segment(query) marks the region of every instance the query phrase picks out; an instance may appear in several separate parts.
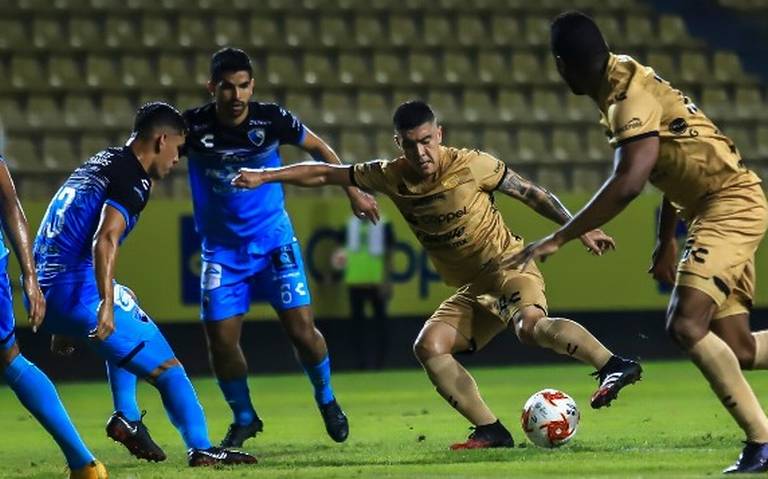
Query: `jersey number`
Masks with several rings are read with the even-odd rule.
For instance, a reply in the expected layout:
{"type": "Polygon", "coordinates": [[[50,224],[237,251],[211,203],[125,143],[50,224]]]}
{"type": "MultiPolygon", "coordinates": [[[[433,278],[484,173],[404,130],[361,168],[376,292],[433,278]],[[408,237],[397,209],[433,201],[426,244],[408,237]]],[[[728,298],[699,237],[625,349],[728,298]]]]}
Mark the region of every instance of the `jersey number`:
{"type": "Polygon", "coordinates": [[[67,209],[71,204],[75,198],[76,194],[76,190],[71,187],[63,187],[54,199],[50,207],[49,216],[50,220],[46,229],[46,235],[48,238],[52,238],[59,234],[62,230],[64,225],[64,216],[67,209]]]}

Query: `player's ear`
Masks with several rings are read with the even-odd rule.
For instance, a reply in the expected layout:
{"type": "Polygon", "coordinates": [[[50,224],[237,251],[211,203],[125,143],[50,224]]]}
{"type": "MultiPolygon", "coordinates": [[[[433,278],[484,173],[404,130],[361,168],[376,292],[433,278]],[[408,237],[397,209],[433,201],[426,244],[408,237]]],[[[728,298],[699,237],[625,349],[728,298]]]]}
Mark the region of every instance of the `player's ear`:
{"type": "Polygon", "coordinates": [[[441,144],[442,143],[443,133],[443,126],[438,124],[436,130],[436,140],[438,144],[441,144]]]}
{"type": "Polygon", "coordinates": [[[400,136],[397,134],[396,133],[393,137],[393,141],[396,146],[400,149],[402,150],[402,144],[400,136]]]}
{"type": "Polygon", "coordinates": [[[206,85],[206,87],[208,91],[212,96],[215,95],[216,88],[216,84],[211,80],[209,80],[206,85]]]}
{"type": "Polygon", "coordinates": [[[167,142],[167,135],[164,131],[160,133],[159,132],[155,138],[154,146],[155,152],[156,153],[160,153],[165,146],[167,142]]]}

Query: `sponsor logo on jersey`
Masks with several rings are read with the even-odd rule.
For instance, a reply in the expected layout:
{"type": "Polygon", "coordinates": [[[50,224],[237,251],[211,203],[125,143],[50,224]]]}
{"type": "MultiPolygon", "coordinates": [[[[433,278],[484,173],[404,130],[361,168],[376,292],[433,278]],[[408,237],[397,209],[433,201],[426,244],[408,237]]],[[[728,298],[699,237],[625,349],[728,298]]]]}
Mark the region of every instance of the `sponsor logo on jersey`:
{"type": "Polygon", "coordinates": [[[404,216],[409,223],[416,225],[416,224],[427,225],[439,225],[445,223],[450,223],[461,218],[467,214],[467,207],[465,206],[458,210],[447,213],[437,214],[431,214],[418,216],[411,214],[404,216]]]}
{"type": "Polygon", "coordinates": [[[256,147],[261,146],[264,142],[266,136],[264,128],[254,128],[247,133],[248,138],[256,147]]]}
{"type": "Polygon", "coordinates": [[[615,130],[614,134],[617,135],[633,129],[640,128],[643,124],[639,117],[634,117],[622,126],[615,130]]]}
{"type": "Polygon", "coordinates": [[[669,125],[669,131],[677,135],[683,134],[688,128],[688,125],[684,118],[680,117],[673,120],[669,125]]]}
{"type": "Polygon", "coordinates": [[[417,238],[424,244],[442,244],[462,237],[465,232],[465,227],[458,227],[445,233],[433,234],[420,231],[415,231],[417,238]]]}

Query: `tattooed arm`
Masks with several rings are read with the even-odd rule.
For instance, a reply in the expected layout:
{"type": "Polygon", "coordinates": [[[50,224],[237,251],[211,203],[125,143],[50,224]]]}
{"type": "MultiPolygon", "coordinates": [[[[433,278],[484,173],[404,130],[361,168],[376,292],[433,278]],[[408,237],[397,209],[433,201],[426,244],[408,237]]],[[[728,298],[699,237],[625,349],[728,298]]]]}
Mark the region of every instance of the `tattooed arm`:
{"type": "MultiPolygon", "coordinates": [[[[521,201],[542,216],[562,225],[571,220],[572,215],[559,199],[551,192],[545,188],[538,185],[523,177],[507,167],[503,178],[498,186],[497,190],[521,201]]],[[[598,255],[606,250],[615,248],[614,239],[598,229],[583,234],[580,238],[589,251],[598,255]]]]}

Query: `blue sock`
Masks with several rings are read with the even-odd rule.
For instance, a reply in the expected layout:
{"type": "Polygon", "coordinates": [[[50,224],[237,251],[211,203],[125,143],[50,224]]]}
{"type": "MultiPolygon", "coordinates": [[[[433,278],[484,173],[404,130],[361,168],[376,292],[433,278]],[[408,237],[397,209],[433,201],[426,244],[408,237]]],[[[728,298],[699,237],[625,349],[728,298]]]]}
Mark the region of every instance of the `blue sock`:
{"type": "Polygon", "coordinates": [[[256,414],[251,401],[247,381],[247,377],[231,380],[219,380],[218,383],[223,394],[233,413],[234,423],[241,425],[247,425],[254,421],[256,414]]]}
{"type": "Polygon", "coordinates": [[[305,371],[311,382],[314,388],[315,399],[318,405],[324,405],[330,402],[334,399],[334,393],[330,381],[330,360],[327,354],[324,359],[318,364],[314,366],[304,366],[305,371]]]}
{"type": "Polygon", "coordinates": [[[194,389],[183,368],[179,365],[170,368],[156,378],[155,385],[160,392],[166,411],[171,421],[180,433],[185,443],[187,448],[206,449],[211,447],[204,413],[194,389]]]}
{"type": "Polygon", "coordinates": [[[107,374],[112,393],[114,408],[115,412],[121,411],[128,421],[137,421],[142,417],[137,403],[136,396],[137,376],[129,371],[116,365],[110,361],[107,361],[107,374]]]}
{"type": "Polygon", "coordinates": [[[64,454],[70,469],[80,469],[95,459],[93,454],[89,451],[77,432],[61,402],[55,387],[47,376],[19,353],[3,371],[3,375],[7,383],[30,413],[40,422],[56,441],[64,454]]]}

